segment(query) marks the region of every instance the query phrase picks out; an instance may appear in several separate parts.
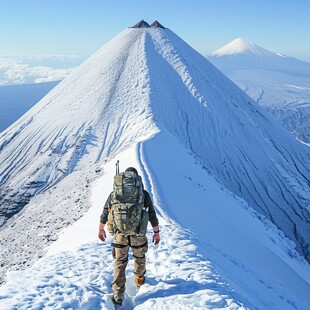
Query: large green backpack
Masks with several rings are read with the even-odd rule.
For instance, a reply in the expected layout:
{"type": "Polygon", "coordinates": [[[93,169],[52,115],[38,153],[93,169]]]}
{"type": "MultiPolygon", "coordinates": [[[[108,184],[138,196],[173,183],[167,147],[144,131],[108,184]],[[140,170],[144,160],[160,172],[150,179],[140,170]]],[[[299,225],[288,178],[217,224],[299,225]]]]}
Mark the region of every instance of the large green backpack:
{"type": "Polygon", "coordinates": [[[148,211],[144,206],[144,198],[142,178],[132,171],[118,173],[114,178],[113,191],[111,195],[111,200],[110,211],[108,217],[108,223],[109,221],[108,229],[110,233],[114,234],[118,232],[127,235],[146,235],[149,216],[148,215],[148,211]]]}

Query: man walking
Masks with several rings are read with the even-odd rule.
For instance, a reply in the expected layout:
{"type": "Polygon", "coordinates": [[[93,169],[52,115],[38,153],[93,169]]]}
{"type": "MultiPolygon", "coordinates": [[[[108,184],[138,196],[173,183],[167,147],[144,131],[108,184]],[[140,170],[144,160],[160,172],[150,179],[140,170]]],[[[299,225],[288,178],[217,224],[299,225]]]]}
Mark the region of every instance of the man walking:
{"type": "Polygon", "coordinates": [[[100,220],[98,236],[100,240],[105,241],[106,235],[104,228],[107,224],[108,231],[114,235],[112,254],[115,259],[114,272],[114,279],[112,284],[112,288],[114,292],[113,303],[121,305],[124,297],[126,280],[125,271],[128,261],[128,256],[129,248],[132,249],[134,260],[134,268],[135,282],[137,286],[143,285],[145,281],[146,266],[146,259],[145,255],[148,249],[148,243],[146,235],[148,221],[152,225],[154,234],[153,239],[154,245],[158,244],[160,240],[158,223],[158,219],[149,194],[143,187],[142,179],[135,168],[131,167],[127,168],[124,173],[119,173],[119,167],[117,161],[117,172],[114,181],[113,191],[108,197],[103,209],[100,220]]]}

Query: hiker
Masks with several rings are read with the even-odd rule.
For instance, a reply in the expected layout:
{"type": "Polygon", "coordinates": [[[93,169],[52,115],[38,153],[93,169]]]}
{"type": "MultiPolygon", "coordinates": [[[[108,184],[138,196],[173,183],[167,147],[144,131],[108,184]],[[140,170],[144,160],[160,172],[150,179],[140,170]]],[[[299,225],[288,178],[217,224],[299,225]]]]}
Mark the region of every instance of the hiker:
{"type": "Polygon", "coordinates": [[[129,247],[131,247],[134,259],[134,268],[135,284],[139,287],[144,284],[145,280],[146,266],[146,259],[145,254],[148,249],[148,241],[146,235],[148,220],[154,229],[153,242],[156,246],[160,240],[158,223],[158,219],[149,194],[143,187],[142,179],[135,168],[131,167],[127,168],[124,173],[119,173],[119,167],[117,161],[117,172],[114,181],[113,191],[108,197],[103,209],[100,219],[98,238],[104,242],[106,238],[106,233],[104,229],[106,224],[108,231],[114,235],[112,246],[112,253],[115,260],[114,271],[114,279],[112,285],[114,293],[112,300],[115,304],[121,305],[124,297],[126,277],[125,271],[128,261],[128,255],[129,247]]]}

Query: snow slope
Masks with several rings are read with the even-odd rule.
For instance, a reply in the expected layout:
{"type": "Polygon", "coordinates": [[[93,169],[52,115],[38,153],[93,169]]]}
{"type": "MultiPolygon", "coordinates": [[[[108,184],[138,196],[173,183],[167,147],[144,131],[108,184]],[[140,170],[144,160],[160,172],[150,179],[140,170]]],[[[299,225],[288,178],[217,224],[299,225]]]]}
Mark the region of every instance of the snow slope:
{"type": "Polygon", "coordinates": [[[207,56],[210,61],[220,69],[253,99],[262,106],[278,120],[295,136],[306,143],[310,143],[310,64],[287,56],[270,52],[244,39],[237,39],[207,56]]]}
{"type": "Polygon", "coordinates": [[[27,84],[23,85],[19,85],[1,86],[0,89],[0,132],[7,128],[22,116],[28,110],[48,93],[52,88],[56,86],[59,82],[47,82],[49,83],[27,84]]]}
{"type": "MultiPolygon", "coordinates": [[[[147,280],[145,285],[137,292],[133,284],[133,266],[132,255],[127,271],[127,287],[123,309],[226,309],[306,309],[309,304],[310,271],[309,266],[294,250],[293,243],[285,239],[282,234],[268,221],[249,208],[246,203],[227,191],[195,161],[191,154],[169,134],[161,133],[117,155],[115,159],[103,165],[102,169],[104,173],[94,185],[92,195],[92,207],[80,221],[63,231],[58,241],[50,246],[46,255],[35,263],[33,267],[24,271],[10,272],[8,282],[0,288],[0,306],[6,309],[42,308],[105,309],[114,309],[110,300],[113,264],[110,245],[111,235],[106,243],[96,240],[98,219],[106,197],[111,191],[116,159],[120,159],[121,167],[136,166],[143,177],[146,186],[156,204],[160,222],[162,240],[158,248],[150,245],[147,257],[147,280]],[[197,206],[196,212],[189,212],[193,205],[197,206]],[[170,216],[184,225],[179,225],[170,216]]],[[[151,228],[148,235],[151,239],[151,228]]]]}
{"type": "MultiPolygon", "coordinates": [[[[53,90],[11,127],[4,131],[0,137],[0,188],[1,215],[4,223],[1,229],[1,264],[3,270],[25,267],[35,261],[46,245],[56,240],[60,230],[78,220],[90,206],[88,199],[91,184],[103,173],[101,166],[123,151],[159,134],[173,139],[190,153],[200,167],[214,177],[233,193],[244,198],[249,205],[273,221],[296,245],[298,252],[308,258],[309,252],[309,150],[264,113],[261,108],[204,58],[168,29],[126,29],[91,57],[67,78],[57,85],[53,90]],[[16,228],[24,233],[17,235],[16,228]]],[[[168,142],[160,140],[156,150],[166,151],[168,142]]],[[[169,201],[168,193],[157,196],[169,201]]],[[[237,279],[238,287],[244,287],[241,279],[237,279]]],[[[160,185],[156,184],[153,190],[160,192],[160,185]]],[[[298,255],[292,254],[296,257],[293,261],[299,261],[298,255]]],[[[248,262],[253,270],[257,267],[248,262]]],[[[156,175],[156,168],[150,173],[156,175]]]]}

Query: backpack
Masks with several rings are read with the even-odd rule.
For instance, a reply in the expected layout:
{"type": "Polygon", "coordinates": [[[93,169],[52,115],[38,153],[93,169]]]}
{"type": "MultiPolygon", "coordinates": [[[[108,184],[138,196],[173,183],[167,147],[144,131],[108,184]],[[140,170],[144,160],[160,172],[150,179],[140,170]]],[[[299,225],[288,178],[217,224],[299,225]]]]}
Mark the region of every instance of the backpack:
{"type": "Polygon", "coordinates": [[[144,198],[142,177],[131,171],[119,173],[114,177],[113,191],[111,195],[111,201],[108,219],[108,231],[112,234],[119,232],[126,235],[144,235],[146,234],[149,217],[147,208],[144,207],[144,198]]]}

